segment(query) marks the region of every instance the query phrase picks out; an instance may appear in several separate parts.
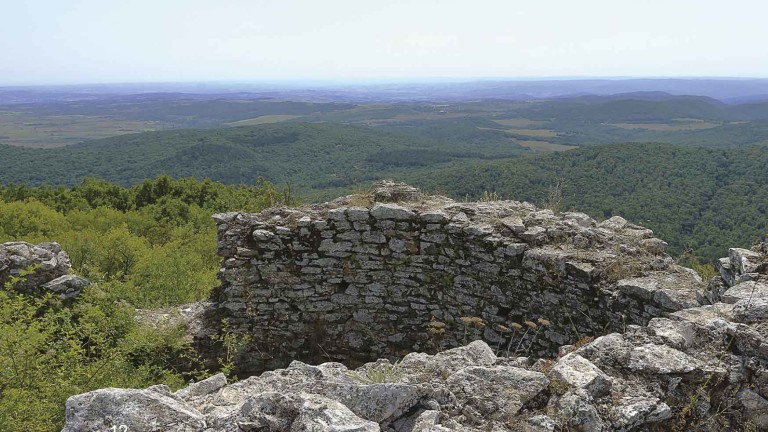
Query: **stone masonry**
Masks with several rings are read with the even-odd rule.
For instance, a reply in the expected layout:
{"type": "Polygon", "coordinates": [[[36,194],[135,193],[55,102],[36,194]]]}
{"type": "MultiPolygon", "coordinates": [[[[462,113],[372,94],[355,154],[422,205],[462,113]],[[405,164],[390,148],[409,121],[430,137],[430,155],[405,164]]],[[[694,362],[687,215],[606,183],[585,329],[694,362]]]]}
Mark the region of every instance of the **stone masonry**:
{"type": "Polygon", "coordinates": [[[442,198],[420,197],[412,188],[390,184],[367,205],[357,196],[299,209],[275,209],[256,215],[218,214],[220,251],[225,258],[218,303],[209,304],[206,320],[253,341],[240,360],[253,370],[284,362],[287,366],[229,384],[222,373],[173,392],[162,384],[143,389],[101,389],[68,398],[64,432],[124,428],[149,432],[322,431],[408,432],[701,431],[768,431],[768,239],[751,250],[734,248],[716,264],[719,273],[704,287],[699,278],[664,256],[661,242],[652,238],[650,232],[616,217],[599,224],[579,213],[554,214],[517,202],[458,204],[442,198]],[[377,354],[388,357],[411,348],[439,353],[410,352],[393,362],[382,358],[353,369],[351,363],[377,354]],[[326,360],[315,367],[289,357],[311,358],[314,346],[321,346],[326,360]],[[379,263],[392,274],[387,275],[365,263],[379,263]],[[555,348],[561,337],[577,342],[555,348]],[[398,205],[383,202],[385,196],[401,201],[398,205]],[[395,287],[389,293],[375,284],[395,287]]]}
{"type": "Polygon", "coordinates": [[[623,330],[630,324],[644,325],[653,317],[697,305],[696,292],[704,286],[694,271],[677,266],[664,252],[665,242],[654,238],[651,231],[616,217],[599,223],[583,213],[555,213],[517,201],[458,203],[444,197],[428,197],[403,184],[381,183],[370,196],[350,196],[320,205],[271,209],[257,214],[227,213],[214,215],[218,228],[218,253],[224,258],[220,276],[223,285],[214,293],[215,308],[209,315],[212,326],[251,339],[238,362],[242,373],[252,373],[287,365],[291,360],[361,362],[383,357],[398,357],[414,351],[438,351],[481,338],[498,351],[509,355],[546,356],[582,338],[623,330]]]}

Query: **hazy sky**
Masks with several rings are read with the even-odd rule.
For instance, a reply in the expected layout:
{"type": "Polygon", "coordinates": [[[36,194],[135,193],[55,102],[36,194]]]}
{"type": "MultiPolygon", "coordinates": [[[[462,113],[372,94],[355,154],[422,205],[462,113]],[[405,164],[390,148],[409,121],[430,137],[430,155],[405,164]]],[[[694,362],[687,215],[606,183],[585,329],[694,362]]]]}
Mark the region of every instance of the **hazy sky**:
{"type": "Polygon", "coordinates": [[[768,77],[768,2],[757,0],[312,0],[0,0],[0,84],[238,80],[371,79],[568,76],[735,76],[768,77]]]}

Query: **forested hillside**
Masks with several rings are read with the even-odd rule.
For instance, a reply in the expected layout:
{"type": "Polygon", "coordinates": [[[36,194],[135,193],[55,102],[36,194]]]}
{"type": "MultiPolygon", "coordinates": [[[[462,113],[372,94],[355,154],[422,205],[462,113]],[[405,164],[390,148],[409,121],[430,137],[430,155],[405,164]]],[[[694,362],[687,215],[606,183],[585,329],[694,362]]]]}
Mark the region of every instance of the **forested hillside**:
{"type": "Polygon", "coordinates": [[[390,173],[389,169],[404,165],[426,166],[453,160],[508,157],[522,152],[522,148],[512,143],[443,142],[418,138],[365,128],[331,124],[317,124],[289,123],[210,130],[182,130],[126,135],[53,149],[35,149],[0,145],[0,183],[49,184],[73,185],[89,175],[127,186],[163,174],[179,177],[209,178],[231,184],[253,184],[261,177],[277,183],[292,183],[305,190],[354,185],[362,181],[373,180],[390,173]]]}
{"type": "Polygon", "coordinates": [[[728,247],[749,245],[759,240],[768,230],[768,147],[755,147],[741,150],[680,147],[666,144],[616,144],[545,155],[466,165],[457,165],[437,171],[413,173],[410,177],[411,181],[429,189],[460,197],[478,197],[485,191],[492,191],[505,198],[544,203],[559,200],[559,210],[583,211],[599,219],[619,215],[653,229],[659,237],[670,243],[672,253],[677,254],[690,247],[700,257],[712,260],[725,255],[728,247]]]}
{"type": "Polygon", "coordinates": [[[0,146],[0,183],[47,184],[76,184],[89,175],[127,186],[163,174],[179,177],[209,178],[231,184],[253,184],[261,178],[290,188],[304,201],[322,200],[363,188],[371,182],[386,177],[404,179],[456,197],[477,197],[484,191],[494,191],[506,197],[542,202],[559,178],[562,182],[562,207],[584,211],[600,219],[616,214],[650,227],[671,244],[674,254],[692,247],[698,255],[710,260],[724,255],[728,246],[747,246],[766,231],[767,176],[763,167],[768,166],[767,146],[749,147],[754,142],[768,142],[768,122],[726,125],[708,129],[676,132],[679,138],[699,142],[709,148],[663,144],[619,144],[583,147],[577,150],[520,157],[527,151],[516,142],[539,143],[536,139],[557,140],[561,137],[529,137],[529,141],[518,141],[523,133],[543,135],[542,129],[515,129],[516,134],[490,128],[495,122],[485,119],[446,119],[439,121],[386,126],[390,131],[334,124],[285,123],[212,130],[185,130],[126,135],[53,149],[36,149],[0,146]]]}

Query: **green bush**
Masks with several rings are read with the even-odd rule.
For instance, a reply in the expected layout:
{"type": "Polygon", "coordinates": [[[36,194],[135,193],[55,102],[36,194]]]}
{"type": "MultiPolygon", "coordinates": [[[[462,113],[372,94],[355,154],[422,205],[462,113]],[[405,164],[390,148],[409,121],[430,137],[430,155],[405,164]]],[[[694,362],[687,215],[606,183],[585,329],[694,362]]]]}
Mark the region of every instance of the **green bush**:
{"type": "Polygon", "coordinates": [[[20,240],[32,242],[58,241],[69,254],[76,273],[94,282],[71,304],[64,305],[54,296],[34,297],[15,293],[10,288],[17,280],[10,280],[7,287],[0,287],[0,432],[51,432],[60,430],[63,425],[65,400],[71,395],[105,387],[144,387],[162,382],[176,389],[188,379],[205,373],[179,328],[145,328],[134,320],[135,308],[153,308],[182,304],[206,298],[215,284],[219,261],[216,255],[215,226],[210,216],[213,212],[227,210],[257,211],[282,201],[283,197],[268,183],[237,187],[190,179],[176,181],[168,177],[162,177],[130,190],[91,178],[73,189],[42,187],[0,187],[0,242],[20,240]]]}

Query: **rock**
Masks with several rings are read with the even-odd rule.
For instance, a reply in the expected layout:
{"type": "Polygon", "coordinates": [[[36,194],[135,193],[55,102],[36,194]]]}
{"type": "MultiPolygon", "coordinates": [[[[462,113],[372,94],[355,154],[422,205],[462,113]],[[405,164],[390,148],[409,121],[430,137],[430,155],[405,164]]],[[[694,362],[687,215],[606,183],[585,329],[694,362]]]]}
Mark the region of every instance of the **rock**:
{"type": "Polygon", "coordinates": [[[406,202],[412,202],[420,200],[424,198],[419,189],[404,183],[400,183],[389,180],[384,180],[373,185],[372,192],[372,197],[375,202],[387,203],[406,202]]]}
{"type": "Polygon", "coordinates": [[[176,396],[183,399],[188,399],[202,396],[210,394],[218,390],[226,385],[227,381],[226,377],[222,372],[206,379],[188,386],[175,392],[176,396]]]}
{"type": "Polygon", "coordinates": [[[380,432],[380,426],[374,422],[361,419],[341,403],[317,395],[302,393],[295,394],[263,393],[246,400],[234,418],[226,419],[227,424],[237,423],[239,429],[258,431],[266,429],[275,431],[308,432],[322,431],[327,432],[380,432]]]}
{"type": "Polygon", "coordinates": [[[553,376],[565,382],[574,387],[584,389],[592,397],[598,397],[608,393],[611,387],[611,382],[609,377],[592,363],[579,355],[571,353],[560,359],[552,369],[553,376]]]}
{"type": "Polygon", "coordinates": [[[336,383],[318,382],[307,387],[308,391],[342,403],[358,416],[382,424],[387,425],[408,412],[424,398],[430,394],[427,389],[413,385],[396,383],[386,383],[362,385],[358,384],[336,383]]]}
{"type": "Polygon", "coordinates": [[[599,432],[603,430],[604,424],[586,391],[582,390],[574,390],[566,393],[557,400],[554,404],[548,407],[548,411],[554,413],[558,418],[562,418],[570,430],[589,432],[599,432]]]}
{"type": "Polygon", "coordinates": [[[614,366],[625,365],[629,360],[633,347],[621,334],[615,333],[599,337],[590,343],[576,350],[574,353],[586,358],[599,365],[614,366]]]}
{"type": "Polygon", "coordinates": [[[729,260],[733,270],[737,273],[743,274],[756,272],[761,265],[766,262],[761,254],[750,250],[738,248],[730,248],[728,251],[729,260]]]}
{"type": "Polygon", "coordinates": [[[768,283],[752,281],[747,282],[743,282],[733,286],[726,291],[722,296],[722,301],[725,303],[729,303],[733,304],[743,300],[748,301],[759,298],[768,298],[768,283]]]}
{"type": "Polygon", "coordinates": [[[433,356],[431,356],[421,353],[412,353],[404,357],[400,363],[401,367],[413,369],[418,368],[425,370],[441,370],[449,374],[469,366],[490,366],[496,363],[496,356],[491,348],[484,341],[474,341],[468,345],[444,351],[433,356]]]}
{"type": "Polygon", "coordinates": [[[576,212],[566,212],[561,214],[561,215],[565,220],[570,221],[583,228],[589,228],[595,225],[595,221],[591,217],[584,213],[576,212]]]}
{"type": "Polygon", "coordinates": [[[107,431],[113,426],[125,425],[128,431],[157,432],[202,432],[206,426],[204,416],[185,402],[153,389],[138,390],[109,388],[90,392],[70,397],[66,403],[66,423],[62,432],[107,431]]]}
{"type": "Polygon", "coordinates": [[[14,278],[18,278],[11,288],[17,291],[29,294],[42,294],[41,286],[70,272],[71,267],[68,255],[63,251],[58,243],[52,242],[42,243],[35,245],[25,242],[10,242],[0,244],[0,289],[4,288],[6,284],[14,278]],[[21,277],[22,272],[28,273],[21,277]]]}
{"type": "Polygon", "coordinates": [[[430,431],[433,427],[437,425],[440,417],[440,412],[435,410],[425,410],[416,418],[412,428],[410,432],[426,432],[430,431]]]}
{"type": "Polygon", "coordinates": [[[370,215],[378,220],[413,220],[416,216],[414,212],[396,204],[376,204],[371,210],[370,215]]]}
{"type": "Polygon", "coordinates": [[[619,216],[614,216],[598,224],[598,227],[607,229],[615,231],[620,230],[627,226],[627,220],[619,216]]]}
{"type": "Polygon", "coordinates": [[[653,254],[657,255],[661,255],[666,252],[666,248],[668,244],[662,240],[657,238],[650,238],[648,239],[644,239],[640,241],[641,246],[647,251],[653,254]]]}
{"type": "Polygon", "coordinates": [[[632,429],[646,424],[659,422],[671,418],[672,412],[669,406],[658,399],[654,397],[623,397],[614,411],[617,418],[615,426],[624,429],[632,429]]]}
{"type": "Polygon", "coordinates": [[[523,429],[527,432],[554,432],[557,427],[557,423],[550,417],[546,415],[537,415],[528,419],[527,423],[529,424],[523,429]]]}
{"type": "Polygon", "coordinates": [[[83,287],[92,285],[89,281],[74,275],[64,275],[53,280],[43,285],[42,289],[58,294],[63,299],[72,299],[78,296],[83,287]]]}
{"type": "Polygon", "coordinates": [[[645,301],[651,302],[658,307],[670,311],[676,311],[698,305],[696,294],[697,290],[703,287],[703,283],[698,276],[687,271],[680,269],[680,271],[670,272],[656,272],[648,276],[620,280],[617,284],[618,290],[629,296],[635,297],[645,301]]]}
{"type": "Polygon", "coordinates": [[[505,227],[510,230],[516,235],[525,232],[526,228],[521,218],[516,216],[511,216],[501,220],[500,223],[505,227]]]}
{"type": "Polygon", "coordinates": [[[695,359],[680,351],[664,345],[647,344],[633,349],[627,366],[630,369],[649,373],[674,374],[688,373],[700,367],[699,362],[695,359]]]}
{"type": "Polygon", "coordinates": [[[736,398],[741,405],[745,408],[746,414],[752,423],[760,430],[768,429],[768,400],[753,391],[746,388],[738,391],[736,398]]]}
{"type": "Polygon", "coordinates": [[[649,331],[663,339],[665,343],[675,348],[683,350],[689,348],[693,345],[696,338],[696,330],[694,325],[687,321],[675,321],[665,318],[653,318],[648,325],[649,331]]]}
{"type": "Polygon", "coordinates": [[[212,217],[217,224],[223,224],[231,222],[235,220],[240,214],[239,212],[228,212],[222,213],[213,214],[212,217]]]}
{"type": "Polygon", "coordinates": [[[462,369],[450,376],[447,381],[448,388],[454,393],[460,404],[474,407],[481,415],[497,418],[513,415],[519,411],[525,403],[533,398],[546,387],[549,381],[544,374],[519,368],[503,366],[487,367],[471,366],[462,369]]]}
{"type": "Polygon", "coordinates": [[[747,299],[743,299],[739,300],[734,304],[732,312],[734,321],[746,323],[758,323],[768,321],[768,298],[764,297],[757,297],[759,298],[747,299]]]}

